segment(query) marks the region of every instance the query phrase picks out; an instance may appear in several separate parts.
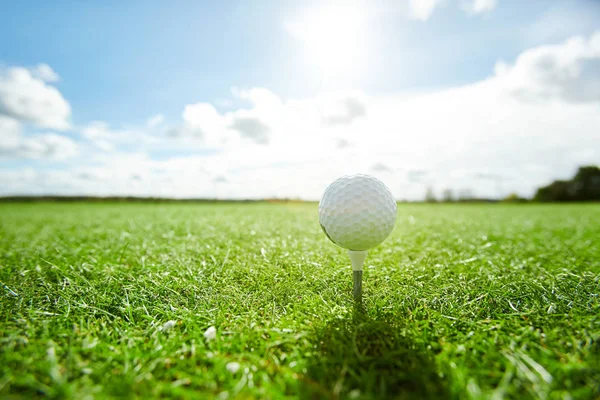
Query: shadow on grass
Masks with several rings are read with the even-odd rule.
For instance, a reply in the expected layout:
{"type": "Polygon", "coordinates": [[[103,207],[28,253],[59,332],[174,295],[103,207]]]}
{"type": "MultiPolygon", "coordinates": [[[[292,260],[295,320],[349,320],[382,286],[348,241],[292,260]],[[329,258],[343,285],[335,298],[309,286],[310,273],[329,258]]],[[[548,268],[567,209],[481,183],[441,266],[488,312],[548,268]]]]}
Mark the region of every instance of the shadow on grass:
{"type": "Polygon", "coordinates": [[[315,349],[306,374],[301,384],[301,394],[303,399],[326,399],[349,398],[372,399],[414,399],[451,398],[446,382],[438,374],[433,358],[426,349],[402,335],[400,329],[382,320],[375,320],[357,310],[352,318],[332,320],[315,333],[315,349]]]}

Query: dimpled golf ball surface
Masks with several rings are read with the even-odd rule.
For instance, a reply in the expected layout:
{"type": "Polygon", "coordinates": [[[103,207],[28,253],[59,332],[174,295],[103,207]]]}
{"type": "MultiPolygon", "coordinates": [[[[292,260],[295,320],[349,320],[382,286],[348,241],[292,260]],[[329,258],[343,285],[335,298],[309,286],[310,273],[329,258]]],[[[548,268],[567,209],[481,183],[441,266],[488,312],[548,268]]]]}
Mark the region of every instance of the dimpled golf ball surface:
{"type": "Polygon", "coordinates": [[[382,182],[371,176],[365,175],[352,175],[339,178],[327,187],[319,204],[319,218],[322,229],[331,241],[344,248],[357,251],[362,250],[367,250],[383,242],[389,235],[394,227],[396,216],[396,202],[391,192],[382,182]]]}

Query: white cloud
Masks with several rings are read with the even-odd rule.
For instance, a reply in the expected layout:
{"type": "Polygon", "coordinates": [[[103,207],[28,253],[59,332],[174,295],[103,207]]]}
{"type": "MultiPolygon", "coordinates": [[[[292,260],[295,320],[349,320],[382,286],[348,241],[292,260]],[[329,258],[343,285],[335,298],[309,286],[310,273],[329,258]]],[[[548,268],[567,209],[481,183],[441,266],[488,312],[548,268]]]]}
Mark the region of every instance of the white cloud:
{"type": "MultiPolygon", "coordinates": [[[[409,0],[409,14],[412,19],[422,21],[426,21],[430,19],[436,9],[445,4],[445,0],[409,0]]],[[[492,11],[498,6],[498,0],[460,0],[460,8],[468,14],[474,15],[490,13],[492,11]]]]}
{"type": "Polygon", "coordinates": [[[370,167],[370,171],[374,173],[380,173],[393,172],[393,171],[390,167],[385,164],[381,162],[377,162],[370,167]]]}
{"type": "Polygon", "coordinates": [[[528,100],[542,100],[559,99],[569,102],[593,102],[600,101],[600,30],[588,38],[582,37],[573,37],[560,44],[541,46],[525,51],[519,55],[513,66],[499,61],[496,66],[496,78],[515,96],[528,100]]]}
{"type": "Polygon", "coordinates": [[[337,138],[339,139],[336,139],[337,146],[335,146],[339,149],[343,149],[351,147],[353,145],[347,139],[341,138],[337,138]]]}
{"type": "Polygon", "coordinates": [[[78,150],[75,142],[69,138],[52,133],[48,133],[24,136],[21,131],[21,124],[15,119],[0,116],[0,159],[4,158],[15,159],[20,158],[64,160],[72,157],[76,155],[78,150]]]}
{"type": "MultiPolygon", "coordinates": [[[[422,199],[428,185],[438,192],[451,187],[455,193],[471,188],[476,196],[498,197],[513,191],[530,196],[535,188],[555,178],[568,178],[580,164],[600,163],[598,98],[592,90],[600,72],[592,66],[597,58],[598,34],[584,38],[574,38],[560,44],[526,50],[509,64],[501,64],[487,79],[467,85],[419,94],[367,95],[359,92],[323,93],[310,98],[284,99],[264,88],[232,91],[236,104],[243,99],[248,105],[222,113],[210,103],[189,104],[183,109],[181,126],[176,127],[178,138],[156,138],[156,148],[175,150],[173,154],[152,159],[152,149],[139,145],[148,132],[124,129],[113,131],[104,122],[91,123],[82,134],[90,141],[106,140],[112,143],[129,143],[134,152],[93,153],[76,169],[44,171],[18,170],[0,176],[0,191],[6,193],[30,191],[37,193],[145,195],[179,197],[259,198],[272,196],[317,199],[330,181],[345,173],[368,172],[382,178],[398,198],[422,199]],[[190,156],[189,149],[215,150],[190,156]]],[[[0,126],[11,138],[20,135],[13,122],[4,120],[0,126]]]]}
{"type": "Polygon", "coordinates": [[[48,65],[44,63],[42,63],[31,69],[31,70],[33,76],[42,80],[46,82],[56,82],[60,80],[60,76],[48,65]]]}
{"type": "Polygon", "coordinates": [[[200,139],[206,146],[231,146],[244,140],[260,144],[270,143],[272,124],[281,118],[278,115],[282,106],[280,99],[269,90],[262,88],[254,88],[243,91],[233,87],[232,92],[236,98],[247,101],[253,106],[249,109],[241,108],[221,115],[211,103],[199,103],[186,105],[182,114],[183,124],[178,127],[171,128],[167,132],[171,137],[192,137],[200,139]]]}
{"type": "Polygon", "coordinates": [[[365,96],[360,93],[347,93],[327,94],[319,96],[316,99],[324,123],[331,125],[347,125],[352,123],[355,119],[366,116],[367,112],[367,108],[365,96]]]}
{"type": "Polygon", "coordinates": [[[88,124],[78,128],[81,137],[90,142],[97,149],[107,152],[114,151],[121,146],[137,148],[151,147],[157,145],[164,146],[161,142],[163,138],[162,132],[159,133],[156,129],[150,129],[147,125],[139,127],[129,127],[111,128],[107,122],[103,121],[91,121],[88,124]]]}
{"type": "Polygon", "coordinates": [[[233,116],[232,122],[230,128],[240,133],[240,135],[248,138],[259,144],[267,144],[269,141],[269,136],[270,128],[258,118],[254,117],[233,116]]]}
{"type": "Polygon", "coordinates": [[[156,114],[148,119],[146,123],[146,126],[151,129],[155,128],[163,124],[164,120],[165,120],[164,115],[160,114],[156,114]]]}
{"type": "Polygon", "coordinates": [[[7,148],[16,146],[19,140],[21,133],[21,127],[20,123],[16,120],[11,118],[5,117],[0,115],[0,146],[7,148]]]}
{"type": "MultiPolygon", "coordinates": [[[[270,143],[262,150],[245,146],[224,148],[224,152],[205,160],[205,168],[228,177],[221,189],[234,196],[304,195],[309,198],[318,198],[320,188],[339,174],[356,171],[369,171],[382,177],[394,188],[399,198],[421,198],[426,184],[440,189],[448,187],[459,189],[471,188],[480,196],[500,196],[513,189],[530,196],[534,187],[550,179],[571,174],[579,164],[600,160],[600,145],[596,139],[600,126],[600,118],[594,98],[579,82],[584,75],[590,88],[600,71],[587,66],[595,57],[596,36],[571,40],[555,46],[545,46],[524,51],[516,60],[513,66],[506,66],[504,71],[497,71],[487,79],[470,85],[420,95],[368,96],[355,93],[345,94],[321,94],[313,98],[281,100],[270,92],[254,89],[253,93],[263,93],[269,107],[263,107],[260,121],[268,121],[270,143]],[[538,56],[548,54],[561,61],[556,64],[577,71],[571,80],[560,74],[544,74],[536,69],[538,56]],[[344,116],[344,99],[358,98],[365,111],[345,125],[329,123],[327,116],[344,116]],[[529,101],[522,95],[515,96],[515,86],[523,93],[557,93],[548,101],[529,101]],[[268,185],[246,186],[245,182],[268,182],[268,185]],[[480,179],[485,174],[499,179],[480,179]],[[525,74],[527,79],[515,79],[525,74]],[[587,101],[570,101],[574,98],[587,101]],[[576,130],[573,121],[578,121],[576,130]]],[[[242,111],[238,110],[220,117],[225,118],[242,111]]],[[[238,97],[252,97],[246,94],[238,97]]]]}
{"type": "Polygon", "coordinates": [[[462,7],[467,13],[472,14],[479,14],[488,13],[495,9],[498,4],[498,0],[463,0],[462,7]]]}
{"type": "Polygon", "coordinates": [[[206,160],[199,156],[180,157],[162,161],[152,160],[148,155],[139,152],[129,153],[114,152],[114,153],[99,153],[90,156],[86,163],[78,162],[77,168],[65,169],[50,169],[34,170],[27,168],[0,171],[0,195],[13,194],[38,194],[91,195],[101,196],[110,195],[120,195],[176,197],[214,197],[214,188],[222,184],[218,175],[208,173],[203,166],[206,160]]]}
{"type": "Polygon", "coordinates": [[[182,116],[184,123],[184,128],[180,133],[201,138],[208,144],[224,142],[224,132],[226,129],[226,123],[222,115],[220,115],[213,105],[209,103],[198,103],[185,106],[182,116]]]}
{"type": "Polygon", "coordinates": [[[17,155],[22,157],[38,159],[41,158],[49,158],[59,160],[65,160],[75,156],[77,153],[77,146],[75,142],[69,138],[53,133],[47,133],[45,134],[40,134],[25,138],[22,139],[20,144],[15,150],[17,155]]]}
{"type": "Polygon", "coordinates": [[[201,139],[207,146],[226,147],[245,146],[251,143],[262,145],[279,141],[289,142],[299,138],[318,135],[328,127],[334,128],[348,126],[365,117],[367,113],[367,97],[358,91],[319,94],[315,98],[281,100],[277,95],[265,88],[238,89],[233,87],[232,92],[235,98],[249,102],[252,108],[240,108],[221,114],[211,103],[198,103],[185,106],[182,116],[183,122],[182,126],[169,129],[168,134],[175,137],[190,137],[201,139]]]}
{"type": "Polygon", "coordinates": [[[98,149],[105,151],[113,151],[115,148],[115,143],[119,141],[120,138],[118,133],[112,131],[107,123],[102,121],[93,121],[81,129],[81,135],[86,139],[93,143],[98,149]]]}
{"type": "Polygon", "coordinates": [[[44,80],[51,81],[58,76],[47,66],[43,64],[31,70],[21,67],[14,67],[6,69],[0,69],[0,115],[14,118],[22,122],[31,122],[40,127],[61,130],[67,129],[71,126],[69,121],[71,110],[68,103],[56,88],[47,84],[44,80]]]}
{"type": "Polygon", "coordinates": [[[411,18],[422,21],[427,21],[431,16],[436,7],[440,6],[443,2],[443,0],[410,0],[409,7],[410,5],[410,14],[411,18]]]}
{"type": "Polygon", "coordinates": [[[235,97],[247,101],[254,105],[257,108],[262,109],[266,109],[270,110],[278,107],[281,105],[281,101],[279,97],[269,90],[264,88],[239,89],[235,87],[231,89],[233,96],[235,97]]]}
{"type": "Polygon", "coordinates": [[[107,123],[103,121],[92,121],[86,126],[81,129],[82,135],[89,140],[105,139],[114,136],[110,129],[107,123]]]}

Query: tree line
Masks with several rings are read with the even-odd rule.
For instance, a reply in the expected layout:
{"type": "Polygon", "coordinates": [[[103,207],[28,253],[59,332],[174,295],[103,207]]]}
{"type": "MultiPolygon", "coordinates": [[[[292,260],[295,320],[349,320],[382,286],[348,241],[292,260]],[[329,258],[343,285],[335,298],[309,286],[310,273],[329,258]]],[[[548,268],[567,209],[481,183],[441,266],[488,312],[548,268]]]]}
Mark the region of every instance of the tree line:
{"type": "Polygon", "coordinates": [[[552,201],[596,201],[600,200],[600,168],[596,166],[585,166],[579,168],[575,176],[569,180],[557,180],[548,185],[538,189],[533,199],[535,201],[545,202],[552,201]]]}
{"type": "MultiPolygon", "coordinates": [[[[600,201],[600,168],[597,166],[581,166],[578,170],[574,177],[569,180],[558,180],[554,181],[548,185],[538,188],[532,199],[525,198],[513,193],[505,197],[502,201],[507,202],[525,202],[529,201],[540,202],[575,202],[600,201]]],[[[460,191],[456,197],[450,188],[443,191],[441,199],[437,199],[432,188],[427,188],[425,198],[425,202],[451,202],[498,201],[496,200],[475,197],[471,191],[467,189],[460,191]]]]}
{"type": "MultiPolygon", "coordinates": [[[[530,201],[541,202],[572,202],[600,201],[600,168],[596,166],[581,166],[571,180],[557,180],[546,186],[538,188],[532,199],[522,198],[514,192],[501,200],[507,202],[526,202],[530,201]]],[[[89,202],[164,202],[217,203],[227,202],[236,203],[263,202],[303,202],[302,200],[289,198],[281,199],[277,198],[267,199],[249,199],[231,200],[200,198],[175,199],[171,198],[120,196],[97,197],[93,196],[50,196],[12,196],[0,197],[0,202],[34,202],[41,201],[74,202],[84,201],[89,202]]],[[[445,189],[440,199],[436,198],[433,188],[429,187],[426,192],[425,202],[497,202],[499,199],[481,198],[476,197],[470,189],[462,189],[455,194],[451,189],[445,189]]]]}

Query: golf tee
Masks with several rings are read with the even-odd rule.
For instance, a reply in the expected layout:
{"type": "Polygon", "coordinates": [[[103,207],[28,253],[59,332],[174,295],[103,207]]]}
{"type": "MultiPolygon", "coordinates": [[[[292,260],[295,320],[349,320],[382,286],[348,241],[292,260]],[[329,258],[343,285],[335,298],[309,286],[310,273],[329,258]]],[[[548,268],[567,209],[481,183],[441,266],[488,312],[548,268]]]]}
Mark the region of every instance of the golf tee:
{"type": "Polygon", "coordinates": [[[362,271],[364,263],[365,260],[367,255],[367,251],[357,251],[349,250],[348,253],[352,264],[353,270],[354,271],[362,271]]]}
{"type": "Polygon", "coordinates": [[[367,255],[367,251],[355,251],[349,250],[348,253],[352,264],[353,270],[353,280],[354,284],[353,289],[354,300],[357,305],[362,305],[362,272],[365,259],[367,255]]]}

